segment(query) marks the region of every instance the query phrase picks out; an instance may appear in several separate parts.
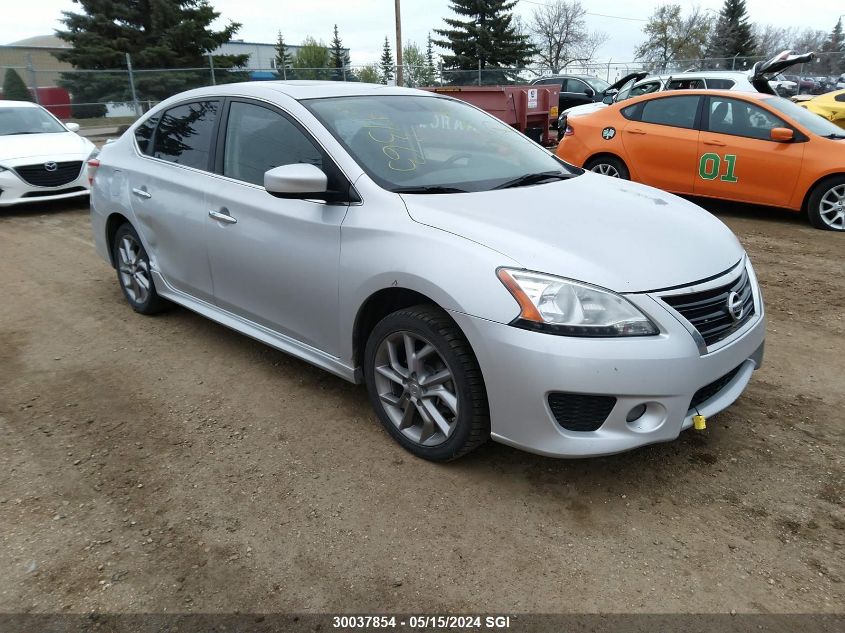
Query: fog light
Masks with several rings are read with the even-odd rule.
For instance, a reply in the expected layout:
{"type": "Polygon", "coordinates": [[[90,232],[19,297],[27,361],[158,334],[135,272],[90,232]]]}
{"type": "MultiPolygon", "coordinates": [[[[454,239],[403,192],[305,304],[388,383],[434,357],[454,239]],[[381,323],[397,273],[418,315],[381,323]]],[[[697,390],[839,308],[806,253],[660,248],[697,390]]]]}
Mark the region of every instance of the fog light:
{"type": "Polygon", "coordinates": [[[640,418],[646,411],[646,404],[640,404],[631,409],[628,413],[625,420],[629,423],[633,422],[640,418]]]}

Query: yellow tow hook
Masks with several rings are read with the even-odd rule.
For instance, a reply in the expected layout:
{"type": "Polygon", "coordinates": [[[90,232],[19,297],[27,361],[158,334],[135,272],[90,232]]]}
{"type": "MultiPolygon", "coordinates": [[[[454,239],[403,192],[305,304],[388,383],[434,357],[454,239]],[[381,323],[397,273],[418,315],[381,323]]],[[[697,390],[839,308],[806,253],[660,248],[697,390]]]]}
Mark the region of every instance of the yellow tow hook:
{"type": "Polygon", "coordinates": [[[702,431],[706,430],[706,424],[707,420],[705,416],[699,414],[694,416],[693,417],[693,423],[695,431],[702,431]]]}

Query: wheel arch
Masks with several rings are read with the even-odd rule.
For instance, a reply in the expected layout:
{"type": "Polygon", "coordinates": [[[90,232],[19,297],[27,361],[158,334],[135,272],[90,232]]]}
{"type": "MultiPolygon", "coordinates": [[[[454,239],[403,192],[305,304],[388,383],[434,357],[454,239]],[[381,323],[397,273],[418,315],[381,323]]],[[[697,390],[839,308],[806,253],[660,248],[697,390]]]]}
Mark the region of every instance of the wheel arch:
{"type": "Polygon", "coordinates": [[[820,185],[826,181],[836,178],[841,178],[845,177],[845,172],[835,172],[826,174],[820,177],[808,187],[804,194],[800,209],[801,212],[805,213],[808,211],[809,199],[820,185]]]}
{"type": "Polygon", "coordinates": [[[448,311],[435,300],[419,291],[403,287],[388,287],[376,291],[369,295],[360,306],[355,317],[352,333],[352,340],[353,366],[358,368],[362,366],[365,347],[370,334],[378,322],[389,314],[398,310],[421,304],[426,304],[436,307],[448,315],[448,311]]]}
{"type": "Polygon", "coordinates": [[[582,167],[586,168],[586,165],[595,160],[599,158],[606,157],[613,158],[619,161],[630,171],[630,167],[624,159],[616,153],[607,151],[601,151],[593,154],[588,157],[584,162],[582,167]]]}
{"type": "Polygon", "coordinates": [[[113,268],[116,267],[113,250],[114,238],[119,227],[126,223],[131,224],[130,220],[120,212],[113,212],[108,217],[105,224],[105,234],[107,247],[108,251],[109,261],[113,268]]]}

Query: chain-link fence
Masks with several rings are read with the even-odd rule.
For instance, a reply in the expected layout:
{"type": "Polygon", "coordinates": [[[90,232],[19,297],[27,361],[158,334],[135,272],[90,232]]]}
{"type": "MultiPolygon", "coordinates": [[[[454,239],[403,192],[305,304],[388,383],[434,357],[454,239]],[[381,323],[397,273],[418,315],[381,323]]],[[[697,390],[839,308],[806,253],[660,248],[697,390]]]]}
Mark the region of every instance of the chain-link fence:
{"type": "MultiPolygon", "coordinates": [[[[125,68],[118,70],[78,70],[58,62],[42,66],[34,64],[0,66],[0,78],[11,72],[16,72],[29,90],[31,97],[63,119],[116,121],[136,118],[163,99],[188,89],[231,82],[270,80],[317,80],[395,83],[398,68],[393,66],[386,75],[379,65],[354,65],[344,68],[298,68],[236,69],[215,67],[212,56],[208,56],[208,66],[193,68],[165,69],[135,69],[128,54],[125,68]]],[[[527,84],[551,73],[551,69],[536,66],[513,68],[480,68],[469,70],[456,70],[435,66],[406,66],[402,68],[403,84],[410,87],[456,85],[504,85],[527,84]]],[[[763,57],[738,57],[721,59],[678,60],[665,64],[644,63],[639,61],[572,64],[561,70],[562,74],[592,75],[611,83],[632,72],[645,71],[656,74],[678,74],[690,71],[710,70],[747,71],[763,57]]],[[[845,57],[841,54],[820,54],[815,60],[786,69],[787,79],[796,84],[795,92],[818,94],[835,89],[845,78],[845,57]]]]}

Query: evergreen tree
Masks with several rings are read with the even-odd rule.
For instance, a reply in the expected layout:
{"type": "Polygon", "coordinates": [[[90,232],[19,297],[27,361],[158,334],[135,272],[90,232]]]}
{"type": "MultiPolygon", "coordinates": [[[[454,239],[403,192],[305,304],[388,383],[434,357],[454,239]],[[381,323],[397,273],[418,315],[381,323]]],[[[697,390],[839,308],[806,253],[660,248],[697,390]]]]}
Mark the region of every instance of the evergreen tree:
{"type": "Polygon", "coordinates": [[[330,48],[330,66],[335,69],[333,75],[332,79],[336,81],[343,81],[346,77],[345,70],[350,64],[348,55],[344,49],[342,42],[339,36],[337,25],[335,23],[333,37],[330,48]]]}
{"type": "Polygon", "coordinates": [[[283,79],[294,79],[292,71],[292,58],[284,41],[281,31],[279,31],[277,43],[275,47],[276,52],[275,61],[277,72],[280,73],[283,79]]]}
{"type": "Polygon", "coordinates": [[[312,37],[307,37],[300,46],[296,56],[292,59],[297,79],[312,80],[325,80],[329,79],[331,74],[330,65],[330,55],[328,47],[321,41],[317,41],[312,37]]]}
{"type": "Polygon", "coordinates": [[[845,36],[843,33],[842,21],[840,17],[821,51],[824,55],[820,56],[820,64],[823,73],[834,75],[838,75],[845,72],[845,36]]]}
{"type": "MultiPolygon", "coordinates": [[[[517,2],[513,0],[451,0],[451,9],[460,16],[467,16],[467,20],[444,18],[448,28],[434,30],[444,39],[434,40],[434,44],[450,50],[451,54],[441,55],[443,65],[449,69],[466,71],[489,68],[505,68],[525,65],[535,52],[527,36],[517,30],[512,11],[517,2]]],[[[454,79],[463,82],[470,77],[471,73],[456,73],[454,79]]],[[[488,78],[501,80],[504,73],[489,73],[488,78]]]]}
{"type": "Polygon", "coordinates": [[[17,101],[34,101],[33,95],[30,92],[25,83],[18,73],[12,68],[8,68],[5,74],[3,85],[3,99],[17,101]]]}
{"type": "Polygon", "coordinates": [[[395,68],[392,54],[388,38],[385,36],[382,55],[380,60],[381,74],[381,79],[382,83],[387,84],[390,80],[394,79],[394,70],[395,68]]]}
{"type": "Polygon", "coordinates": [[[748,67],[751,63],[748,59],[756,54],[756,45],[752,27],[748,20],[748,15],[745,0],[725,0],[709,42],[706,53],[708,58],[715,58],[715,65],[727,69],[739,69],[748,67]]]}
{"type": "Polygon", "coordinates": [[[425,72],[424,76],[425,84],[429,86],[434,84],[436,73],[436,69],[433,46],[433,43],[430,32],[427,38],[427,42],[425,56],[425,72]]]}
{"type": "MultiPolygon", "coordinates": [[[[116,71],[109,73],[64,73],[60,83],[70,91],[74,102],[127,102],[130,98],[125,54],[129,52],[134,69],[160,69],[203,68],[209,65],[208,54],[230,40],[241,25],[231,22],[221,30],[213,30],[210,25],[221,15],[205,0],[73,0],[81,6],[82,12],[65,11],[61,20],[67,29],[56,33],[72,47],[54,54],[59,60],[72,64],[75,69],[116,71]]],[[[135,79],[137,97],[142,101],[159,101],[183,90],[211,83],[209,73],[204,71],[137,73],[135,79]]],[[[249,55],[214,55],[215,69],[239,68],[246,64],[249,55]]],[[[216,79],[221,82],[243,79],[243,73],[217,72],[216,79]]],[[[99,106],[82,114],[95,115],[105,113],[105,106],[99,106]]]]}

